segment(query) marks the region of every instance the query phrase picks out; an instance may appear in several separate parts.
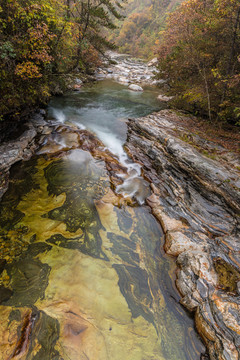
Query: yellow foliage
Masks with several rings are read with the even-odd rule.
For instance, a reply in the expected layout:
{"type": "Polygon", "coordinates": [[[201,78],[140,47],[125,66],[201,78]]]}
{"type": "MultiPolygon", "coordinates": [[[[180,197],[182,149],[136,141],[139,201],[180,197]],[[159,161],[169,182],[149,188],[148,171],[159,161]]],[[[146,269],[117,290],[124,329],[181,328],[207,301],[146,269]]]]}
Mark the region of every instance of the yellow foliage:
{"type": "Polygon", "coordinates": [[[25,80],[37,78],[43,77],[39,70],[39,67],[32,62],[28,61],[25,62],[17,65],[15,70],[15,74],[24,80],[25,80]]]}

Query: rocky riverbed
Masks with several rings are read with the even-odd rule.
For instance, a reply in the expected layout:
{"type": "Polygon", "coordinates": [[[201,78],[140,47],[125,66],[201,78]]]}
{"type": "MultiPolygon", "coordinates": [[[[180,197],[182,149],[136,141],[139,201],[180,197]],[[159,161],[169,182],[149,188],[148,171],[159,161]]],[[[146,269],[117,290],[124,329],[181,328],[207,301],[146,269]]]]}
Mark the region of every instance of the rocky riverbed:
{"type": "Polygon", "coordinates": [[[146,63],[138,59],[134,59],[127,55],[121,55],[114,52],[110,51],[106,54],[109,60],[103,62],[103,66],[97,71],[97,78],[100,79],[106,78],[107,79],[112,79],[120,83],[130,87],[134,91],[142,91],[142,86],[151,85],[155,85],[159,82],[165,82],[162,80],[158,81],[154,80],[154,76],[157,72],[156,66],[156,59],[154,59],[148,63],[146,63]],[[134,90],[133,85],[137,85],[134,90]]]}
{"type": "MultiPolygon", "coordinates": [[[[177,258],[177,286],[181,296],[181,303],[194,314],[197,329],[208,347],[210,359],[234,360],[239,358],[240,350],[240,258],[239,225],[240,201],[239,160],[236,154],[227,151],[218,145],[192,134],[190,142],[181,116],[168,109],[148,116],[136,119],[129,119],[126,149],[130,157],[141,164],[144,177],[150,182],[152,193],[147,199],[147,203],[151,208],[154,215],[161,224],[165,234],[165,251],[170,255],[177,258]],[[210,150],[214,148],[215,160],[209,158],[210,150]]],[[[124,169],[116,162],[111,154],[105,151],[94,154],[95,150],[99,145],[88,133],[70,126],[65,127],[55,121],[49,122],[44,121],[44,111],[39,111],[28,123],[23,134],[15,140],[0,146],[1,159],[0,164],[1,177],[0,197],[5,193],[8,187],[9,170],[13,164],[21,160],[28,160],[41,147],[39,154],[50,153],[59,154],[74,149],[91,147],[90,152],[106,162],[113,188],[121,183],[121,179],[115,175],[116,170],[124,173],[124,169]],[[58,140],[58,134],[64,137],[64,144],[58,140]]],[[[100,69],[96,79],[112,79],[127,86],[134,85],[143,87],[156,84],[153,75],[156,70],[153,63],[147,64],[110,52],[111,61],[100,69]]],[[[24,333],[29,330],[35,320],[32,314],[26,313],[24,318],[29,318],[24,333]]],[[[13,337],[17,338],[17,330],[13,337]]]]}

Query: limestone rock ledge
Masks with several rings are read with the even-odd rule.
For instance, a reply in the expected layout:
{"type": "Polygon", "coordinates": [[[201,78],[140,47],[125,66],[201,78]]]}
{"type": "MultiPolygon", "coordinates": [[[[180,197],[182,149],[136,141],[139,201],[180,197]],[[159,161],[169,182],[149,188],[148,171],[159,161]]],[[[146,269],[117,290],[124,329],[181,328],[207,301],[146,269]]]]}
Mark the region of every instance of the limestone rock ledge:
{"type": "Polygon", "coordinates": [[[9,181],[9,173],[12,166],[19,161],[24,160],[29,160],[33,156],[40,145],[44,143],[47,134],[50,134],[59,124],[47,122],[44,120],[45,114],[45,110],[41,109],[34,113],[31,117],[29,121],[24,124],[24,131],[17,137],[13,139],[0,144],[0,199],[7,190],[9,181]]]}
{"type": "Polygon", "coordinates": [[[32,123],[28,123],[25,130],[17,139],[3,143],[0,147],[0,199],[6,191],[8,187],[9,171],[12,165],[18,161],[22,160],[26,160],[30,158],[34,152],[36,148],[36,144],[35,140],[36,138],[37,132],[32,123]]]}
{"type": "Polygon", "coordinates": [[[141,163],[144,176],[150,181],[153,192],[147,201],[153,213],[160,222],[165,233],[165,249],[168,254],[177,257],[177,276],[176,285],[182,297],[181,301],[184,306],[195,314],[196,327],[208,347],[210,359],[233,360],[238,359],[240,354],[240,241],[239,237],[240,221],[240,188],[239,173],[226,167],[218,162],[205,157],[192,146],[177,138],[175,130],[177,126],[166,112],[162,111],[145,117],[136,119],[129,119],[128,126],[128,138],[126,144],[126,149],[134,161],[141,163]]]}

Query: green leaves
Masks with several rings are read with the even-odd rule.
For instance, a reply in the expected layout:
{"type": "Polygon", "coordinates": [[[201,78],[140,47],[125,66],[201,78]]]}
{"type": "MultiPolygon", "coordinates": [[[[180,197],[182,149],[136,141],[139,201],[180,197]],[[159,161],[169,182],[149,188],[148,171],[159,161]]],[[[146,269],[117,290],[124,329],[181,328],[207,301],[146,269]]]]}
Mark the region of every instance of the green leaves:
{"type": "Polygon", "coordinates": [[[9,58],[15,59],[14,58],[16,57],[16,53],[15,53],[13,45],[10,41],[5,41],[0,47],[0,55],[1,59],[5,60],[9,58]]]}

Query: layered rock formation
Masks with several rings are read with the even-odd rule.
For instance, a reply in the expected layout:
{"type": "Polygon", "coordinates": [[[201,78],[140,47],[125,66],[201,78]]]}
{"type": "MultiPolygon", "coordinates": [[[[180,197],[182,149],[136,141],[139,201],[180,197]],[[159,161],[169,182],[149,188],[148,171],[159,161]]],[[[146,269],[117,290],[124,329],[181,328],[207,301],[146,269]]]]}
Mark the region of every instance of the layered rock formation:
{"type": "Polygon", "coordinates": [[[146,206],[137,207],[134,200],[115,194],[113,190],[120,180],[116,175],[124,174],[126,170],[95,136],[87,131],[66,125],[50,123],[40,131],[43,145],[32,159],[15,165],[9,188],[0,205],[0,247],[4,246],[3,258],[0,262],[0,360],[19,359],[27,360],[64,359],[77,360],[81,359],[114,360],[129,359],[134,360],[197,359],[203,350],[191,326],[192,322],[188,321],[189,326],[183,326],[181,310],[176,300],[169,297],[171,290],[171,280],[168,273],[172,261],[163,257],[160,250],[161,228],[146,206]],[[18,252],[12,247],[16,242],[22,247],[18,252]]]}
{"type": "MultiPolygon", "coordinates": [[[[181,118],[176,122],[172,121],[173,116],[171,112],[164,110],[143,118],[129,120],[129,130],[126,148],[131,157],[142,164],[144,176],[151,182],[153,193],[147,200],[152,212],[162,225],[165,235],[165,250],[170,255],[177,256],[177,287],[182,296],[181,301],[186,308],[195,313],[196,326],[208,347],[211,359],[234,360],[239,358],[240,350],[240,319],[239,315],[240,305],[240,244],[239,239],[240,185],[238,168],[229,170],[229,164],[226,166],[204,156],[192,146],[180,139],[176,136],[181,128],[181,118]]],[[[236,166],[236,157],[230,155],[226,158],[233,159],[236,166]]]]}

